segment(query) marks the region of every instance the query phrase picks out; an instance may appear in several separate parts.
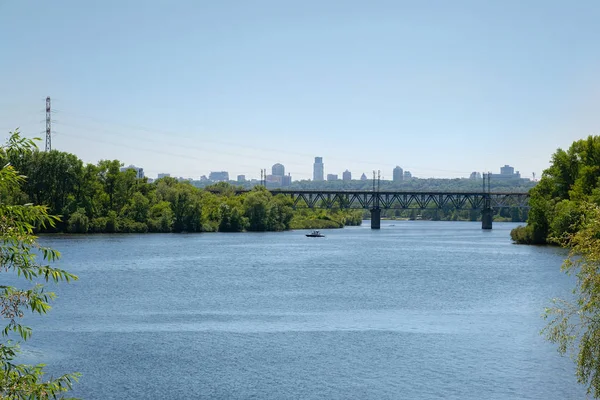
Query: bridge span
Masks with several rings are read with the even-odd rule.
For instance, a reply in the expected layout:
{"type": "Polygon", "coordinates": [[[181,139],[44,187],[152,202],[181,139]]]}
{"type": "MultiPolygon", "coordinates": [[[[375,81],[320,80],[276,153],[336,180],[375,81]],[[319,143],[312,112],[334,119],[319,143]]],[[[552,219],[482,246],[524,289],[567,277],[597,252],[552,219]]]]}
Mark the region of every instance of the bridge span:
{"type": "MultiPolygon", "coordinates": [[[[316,190],[271,189],[270,192],[274,195],[282,194],[291,198],[295,207],[322,208],[344,208],[369,209],[371,213],[371,229],[380,229],[381,209],[422,209],[433,208],[442,209],[449,206],[456,209],[471,210],[481,210],[482,216],[482,229],[492,229],[493,210],[503,208],[528,208],[529,193],[525,192],[446,192],[424,191],[380,191],[358,190],[316,190]]],[[[237,193],[246,192],[246,190],[242,190],[237,193]]]]}

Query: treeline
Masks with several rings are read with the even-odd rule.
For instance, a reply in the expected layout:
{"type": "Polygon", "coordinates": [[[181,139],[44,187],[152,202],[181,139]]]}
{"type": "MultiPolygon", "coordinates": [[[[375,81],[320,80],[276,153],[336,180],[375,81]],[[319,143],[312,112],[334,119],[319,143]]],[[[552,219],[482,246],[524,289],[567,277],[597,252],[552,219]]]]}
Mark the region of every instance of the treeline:
{"type": "MultiPolygon", "coordinates": [[[[380,191],[425,191],[466,192],[481,192],[483,183],[482,179],[469,179],[465,178],[443,179],[429,178],[425,179],[417,178],[412,178],[398,182],[394,182],[390,180],[381,180],[379,186],[380,191]]],[[[282,188],[276,185],[270,186],[267,182],[267,188],[278,189],[317,189],[340,190],[373,190],[373,181],[370,179],[363,181],[358,180],[346,181],[341,180],[331,181],[315,181],[305,180],[292,182],[291,186],[282,188]]],[[[490,186],[492,191],[505,192],[525,192],[535,186],[537,182],[526,179],[491,179],[490,186]]],[[[210,182],[192,181],[195,186],[202,187],[209,186],[210,182]]],[[[248,189],[255,184],[251,182],[245,182],[238,185],[248,189]]],[[[229,182],[233,184],[238,184],[234,182],[229,182]]]]}
{"type": "Polygon", "coordinates": [[[588,138],[574,142],[567,151],[559,149],[553,154],[550,167],[544,171],[541,179],[537,186],[530,190],[530,209],[526,227],[517,228],[511,232],[512,239],[518,243],[531,244],[561,244],[579,230],[587,220],[586,210],[590,209],[590,205],[600,206],[600,136],[589,136],[588,138]]]}
{"type": "Polygon", "coordinates": [[[164,178],[149,184],[146,178],[138,179],[134,170],[120,171],[121,163],[116,160],[104,160],[95,164],[85,164],[75,155],[54,150],[49,152],[38,151],[6,153],[1,161],[3,166],[9,163],[21,174],[27,177],[18,190],[0,192],[0,200],[5,204],[20,204],[33,203],[47,206],[49,214],[61,216],[54,227],[38,227],[43,232],[100,233],[187,232],[281,231],[293,228],[330,228],[361,224],[362,212],[355,210],[293,210],[291,199],[282,195],[274,196],[263,187],[255,187],[251,192],[236,196],[234,187],[225,183],[214,185],[204,190],[172,178],[164,178]]]}
{"type": "MultiPolygon", "coordinates": [[[[411,208],[407,209],[392,209],[382,210],[382,218],[417,220],[416,219],[438,221],[476,221],[481,220],[481,209],[460,209],[447,205],[442,208],[438,208],[434,206],[424,209],[411,208]]],[[[495,209],[493,217],[494,221],[503,222],[523,222],[527,220],[528,214],[528,210],[514,207],[508,208],[495,209]]]]}

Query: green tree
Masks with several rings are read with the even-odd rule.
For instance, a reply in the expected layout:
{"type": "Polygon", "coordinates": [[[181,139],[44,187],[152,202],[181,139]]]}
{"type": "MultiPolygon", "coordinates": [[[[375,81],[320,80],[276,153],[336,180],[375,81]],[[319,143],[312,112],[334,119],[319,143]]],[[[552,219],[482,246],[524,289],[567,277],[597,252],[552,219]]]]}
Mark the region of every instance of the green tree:
{"type": "Polygon", "coordinates": [[[293,209],[292,207],[293,203],[292,199],[281,194],[271,198],[268,207],[267,228],[271,231],[281,231],[289,229],[290,223],[293,216],[293,209]]]}
{"type": "Polygon", "coordinates": [[[160,232],[167,233],[172,231],[173,225],[174,215],[171,209],[170,203],[166,201],[162,201],[150,207],[149,214],[148,227],[151,232],[160,232]]]}
{"type": "Polygon", "coordinates": [[[582,216],[578,232],[569,235],[565,235],[555,239],[563,245],[571,248],[569,257],[564,263],[562,269],[569,274],[576,274],[577,282],[574,292],[576,301],[572,302],[561,299],[553,299],[553,307],[547,309],[545,316],[550,321],[543,332],[548,340],[558,345],[558,349],[561,354],[571,353],[576,361],[576,374],[578,382],[587,386],[587,393],[595,398],[600,398],[600,206],[593,204],[586,204],[581,208],[582,216]]]}
{"type": "Polygon", "coordinates": [[[245,215],[248,219],[248,230],[253,231],[266,231],[268,227],[268,207],[270,199],[273,196],[267,190],[261,187],[255,187],[251,192],[247,194],[244,200],[244,205],[245,215]]]}
{"type": "MultiPolygon", "coordinates": [[[[45,315],[50,308],[49,302],[56,297],[54,293],[46,291],[41,283],[27,289],[4,285],[0,285],[1,314],[7,323],[2,331],[3,340],[0,345],[0,398],[19,399],[48,399],[63,398],[61,394],[71,389],[73,383],[77,380],[78,374],[67,374],[55,379],[44,380],[44,364],[34,365],[15,364],[14,361],[19,353],[19,343],[12,342],[11,337],[15,335],[25,342],[32,334],[31,328],[20,324],[26,310],[45,315]]],[[[0,204],[0,271],[5,273],[14,272],[28,281],[39,280],[56,282],[76,280],[76,276],[57,268],[48,265],[59,257],[59,252],[39,245],[33,233],[34,227],[52,225],[59,219],[49,215],[47,206],[26,204],[22,205],[5,203],[3,200],[0,204]],[[41,263],[37,254],[41,254],[41,263]]],[[[0,192],[5,192],[24,184],[24,179],[7,161],[16,153],[22,155],[35,151],[34,141],[22,138],[16,132],[11,134],[8,143],[0,148],[0,192]]]]}
{"type": "Polygon", "coordinates": [[[74,233],[87,233],[89,228],[89,219],[85,213],[85,209],[81,208],[74,213],[69,217],[67,231],[74,233]]]}
{"type": "Polygon", "coordinates": [[[538,185],[530,190],[530,210],[528,214],[527,226],[515,229],[511,234],[512,238],[519,243],[542,244],[550,242],[549,237],[556,237],[573,232],[572,227],[572,221],[577,218],[577,208],[583,203],[587,202],[598,203],[600,196],[600,136],[589,136],[588,138],[574,142],[567,151],[559,149],[553,154],[550,167],[544,171],[542,178],[538,185]]]}

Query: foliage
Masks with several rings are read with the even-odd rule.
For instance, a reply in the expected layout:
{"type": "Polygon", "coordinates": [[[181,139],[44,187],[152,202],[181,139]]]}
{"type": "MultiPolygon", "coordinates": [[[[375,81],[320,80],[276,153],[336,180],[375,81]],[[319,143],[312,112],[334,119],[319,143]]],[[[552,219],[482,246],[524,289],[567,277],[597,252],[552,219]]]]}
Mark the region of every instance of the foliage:
{"type": "Polygon", "coordinates": [[[600,399],[600,207],[595,204],[584,204],[579,211],[578,231],[554,239],[561,244],[571,248],[569,257],[564,263],[562,269],[569,274],[577,274],[577,284],[574,291],[576,302],[574,303],[560,299],[553,299],[554,306],[546,310],[545,317],[550,320],[543,332],[550,341],[558,344],[558,349],[561,354],[569,353],[573,355],[576,361],[577,368],[576,373],[578,382],[586,385],[588,394],[600,399]]]}
{"type": "Polygon", "coordinates": [[[72,214],[68,221],[68,226],[67,230],[72,233],[87,233],[89,228],[89,219],[85,213],[85,209],[81,208],[76,211],[76,212],[72,214]]]}
{"type": "MultiPolygon", "coordinates": [[[[282,195],[274,196],[260,185],[244,195],[235,192],[241,188],[223,182],[212,185],[203,190],[192,185],[187,181],[181,182],[173,178],[163,178],[149,184],[147,179],[138,179],[132,170],[121,171],[122,164],[116,160],[101,160],[97,165],[85,164],[74,155],[57,151],[43,152],[34,151],[7,155],[11,163],[18,164],[30,177],[23,183],[22,188],[0,191],[0,196],[20,204],[31,202],[40,202],[48,206],[50,214],[61,215],[54,226],[38,227],[42,232],[101,233],[190,232],[220,231],[224,232],[259,231],[280,231],[290,229],[293,217],[297,214],[290,199],[282,195]]],[[[337,210],[336,222],[327,227],[342,227],[347,224],[360,224],[362,220],[355,211],[337,210]]],[[[318,219],[322,211],[312,210],[305,215],[310,219],[318,219]]]]}
{"type": "MultiPolygon", "coordinates": [[[[32,140],[21,138],[18,131],[10,135],[7,145],[0,147],[0,193],[4,194],[0,202],[0,272],[13,272],[31,282],[37,280],[56,282],[74,280],[78,277],[63,270],[48,265],[60,256],[57,251],[39,245],[33,233],[34,227],[53,227],[59,219],[50,215],[46,206],[27,204],[21,205],[6,201],[11,193],[15,193],[25,180],[7,160],[25,159],[36,146],[32,140]]],[[[33,366],[15,364],[14,360],[19,353],[19,343],[12,342],[11,337],[15,335],[25,341],[31,336],[32,330],[20,322],[27,310],[40,314],[46,314],[50,308],[49,302],[56,297],[53,292],[47,292],[42,284],[37,284],[26,290],[11,286],[0,285],[1,314],[7,323],[2,331],[3,341],[0,345],[0,398],[21,399],[40,399],[63,398],[61,394],[71,389],[73,383],[77,380],[78,374],[67,374],[54,379],[44,380],[43,364],[33,366]]],[[[51,191],[41,195],[53,198],[62,205],[67,201],[66,197],[58,196],[57,192],[51,191]]]]}
{"type": "Polygon", "coordinates": [[[573,234],[578,228],[577,224],[581,216],[580,206],[586,202],[600,204],[600,136],[589,136],[588,138],[574,142],[567,151],[559,149],[553,154],[550,167],[544,171],[542,178],[538,185],[530,191],[530,209],[527,228],[521,229],[512,235],[513,239],[519,243],[538,244],[555,243],[557,239],[573,234]]]}

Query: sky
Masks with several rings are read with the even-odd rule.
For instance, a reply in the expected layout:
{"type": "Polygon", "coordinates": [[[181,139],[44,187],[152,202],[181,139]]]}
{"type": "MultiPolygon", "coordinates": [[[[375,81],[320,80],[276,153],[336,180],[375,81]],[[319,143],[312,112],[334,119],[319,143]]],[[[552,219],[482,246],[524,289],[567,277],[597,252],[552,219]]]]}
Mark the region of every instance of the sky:
{"type": "Polygon", "coordinates": [[[473,171],[499,172],[500,167],[509,163],[525,177],[539,177],[556,148],[567,148],[574,141],[600,132],[600,2],[596,0],[408,1],[302,0],[205,1],[195,0],[107,0],[92,3],[79,0],[22,1],[0,0],[0,140],[18,126],[25,137],[45,136],[45,97],[52,97],[52,148],[77,154],[84,162],[112,159],[142,167],[148,177],[161,173],[196,179],[213,171],[228,170],[231,177],[260,178],[260,170],[281,162],[294,179],[311,179],[314,156],[323,157],[326,174],[351,170],[354,179],[378,169],[384,179],[391,179],[396,164],[420,178],[466,177],[473,171]]]}

